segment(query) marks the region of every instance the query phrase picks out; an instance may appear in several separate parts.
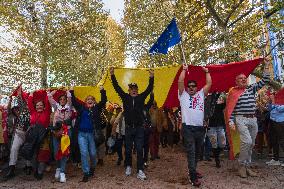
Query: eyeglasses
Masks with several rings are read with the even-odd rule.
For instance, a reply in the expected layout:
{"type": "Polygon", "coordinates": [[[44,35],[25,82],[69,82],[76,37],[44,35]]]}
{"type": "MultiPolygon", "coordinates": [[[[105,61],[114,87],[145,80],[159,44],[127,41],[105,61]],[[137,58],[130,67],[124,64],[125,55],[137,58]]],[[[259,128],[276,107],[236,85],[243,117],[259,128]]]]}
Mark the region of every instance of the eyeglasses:
{"type": "Polygon", "coordinates": [[[188,88],[195,88],[197,86],[195,85],[188,85],[188,88]]]}

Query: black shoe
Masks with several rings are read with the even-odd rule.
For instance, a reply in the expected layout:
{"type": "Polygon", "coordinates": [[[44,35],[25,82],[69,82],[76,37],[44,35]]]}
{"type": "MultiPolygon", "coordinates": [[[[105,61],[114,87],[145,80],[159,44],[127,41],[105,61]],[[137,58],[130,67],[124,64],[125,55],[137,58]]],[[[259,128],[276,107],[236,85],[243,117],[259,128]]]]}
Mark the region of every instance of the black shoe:
{"type": "Polygon", "coordinates": [[[118,158],[116,165],[119,166],[121,165],[121,161],[123,160],[119,159],[118,158]]]}
{"type": "Polygon", "coordinates": [[[83,178],[81,182],[88,182],[89,175],[88,174],[84,174],[83,178]]]}
{"type": "Polygon", "coordinates": [[[89,176],[92,177],[94,176],[95,168],[90,168],[89,176]]]}
{"type": "Polygon", "coordinates": [[[207,161],[211,162],[213,160],[210,158],[206,158],[205,161],[207,161]]]}
{"type": "Polygon", "coordinates": [[[26,175],[31,175],[32,171],[32,167],[31,166],[27,166],[26,165],[25,170],[26,175]]]}
{"type": "Polygon", "coordinates": [[[155,157],[151,157],[150,160],[153,161],[155,160],[155,157]]]}
{"type": "Polygon", "coordinates": [[[43,173],[40,174],[36,171],[34,174],[34,176],[36,179],[37,180],[42,180],[43,178],[43,173]]]}
{"type": "Polygon", "coordinates": [[[221,168],[220,161],[221,160],[215,160],[217,169],[218,168],[221,168]]]}
{"type": "Polygon", "coordinates": [[[5,181],[6,181],[14,177],[15,177],[15,171],[14,173],[15,169],[15,165],[11,165],[10,167],[9,165],[9,169],[7,173],[6,172],[6,176],[5,174],[3,178],[4,180],[5,181]]]}
{"type": "Polygon", "coordinates": [[[103,159],[98,159],[97,165],[99,166],[103,166],[104,164],[103,159]]]}
{"type": "Polygon", "coordinates": [[[160,159],[160,156],[156,156],[156,159],[160,159]]]}

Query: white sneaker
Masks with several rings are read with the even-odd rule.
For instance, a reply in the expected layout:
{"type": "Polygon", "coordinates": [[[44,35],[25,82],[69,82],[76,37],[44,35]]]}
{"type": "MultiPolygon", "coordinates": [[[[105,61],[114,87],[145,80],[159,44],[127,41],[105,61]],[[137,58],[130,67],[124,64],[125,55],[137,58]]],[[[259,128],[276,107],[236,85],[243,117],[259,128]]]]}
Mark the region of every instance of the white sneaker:
{"type": "Polygon", "coordinates": [[[281,164],[279,160],[277,161],[276,162],[273,158],[271,161],[265,163],[270,166],[280,166],[281,164]]]}
{"type": "Polygon", "coordinates": [[[141,180],[146,180],[147,178],[145,174],[142,170],[139,170],[138,174],[137,172],[137,178],[141,180]]]}
{"type": "Polygon", "coordinates": [[[131,168],[132,167],[128,166],[127,165],[126,170],[125,172],[126,176],[130,176],[131,174],[131,168]]]}
{"type": "Polygon", "coordinates": [[[60,173],[60,181],[61,183],[65,183],[66,181],[65,173],[60,173]]]}
{"type": "Polygon", "coordinates": [[[284,167],[284,163],[281,163],[281,167],[284,167]]]}
{"type": "Polygon", "coordinates": [[[56,171],[55,175],[55,179],[58,179],[56,180],[60,179],[60,168],[57,168],[56,171]]]}

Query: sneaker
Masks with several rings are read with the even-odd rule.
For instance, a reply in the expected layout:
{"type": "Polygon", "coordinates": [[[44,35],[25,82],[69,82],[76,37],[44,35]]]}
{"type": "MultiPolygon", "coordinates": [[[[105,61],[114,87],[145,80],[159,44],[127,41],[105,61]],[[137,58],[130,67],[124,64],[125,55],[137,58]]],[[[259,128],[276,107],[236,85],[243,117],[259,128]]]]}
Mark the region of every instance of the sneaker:
{"type": "Polygon", "coordinates": [[[281,167],[284,167],[284,163],[281,163],[281,167]]]}
{"type": "Polygon", "coordinates": [[[60,181],[61,183],[65,183],[66,181],[65,173],[60,173],[60,181]]]}
{"type": "Polygon", "coordinates": [[[255,172],[249,168],[247,168],[246,171],[248,176],[255,177],[257,177],[258,176],[256,172],[255,172]]]}
{"type": "Polygon", "coordinates": [[[142,170],[139,170],[137,174],[137,178],[141,180],[146,180],[147,178],[145,174],[142,170]]]}
{"type": "Polygon", "coordinates": [[[131,168],[132,167],[128,166],[127,165],[126,170],[125,172],[126,176],[130,176],[131,174],[131,168]]]}
{"type": "Polygon", "coordinates": [[[58,168],[56,169],[55,178],[56,180],[60,179],[60,168],[58,168]]]}
{"type": "Polygon", "coordinates": [[[191,179],[191,185],[194,186],[199,187],[201,184],[201,182],[197,179],[193,181],[191,179]]]}
{"type": "Polygon", "coordinates": [[[240,177],[243,178],[247,178],[247,171],[245,166],[241,165],[238,171],[240,177]]]}
{"type": "Polygon", "coordinates": [[[265,163],[270,166],[280,166],[281,164],[279,160],[277,161],[276,162],[273,158],[271,161],[265,163]]]}

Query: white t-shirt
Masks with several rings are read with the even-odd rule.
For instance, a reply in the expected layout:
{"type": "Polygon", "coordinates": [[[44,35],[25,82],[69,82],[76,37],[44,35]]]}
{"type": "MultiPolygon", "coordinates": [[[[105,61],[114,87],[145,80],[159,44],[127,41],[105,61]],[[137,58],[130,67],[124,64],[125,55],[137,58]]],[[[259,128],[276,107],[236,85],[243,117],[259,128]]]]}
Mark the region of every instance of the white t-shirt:
{"type": "Polygon", "coordinates": [[[197,126],[203,126],[204,114],[204,94],[203,87],[201,90],[197,92],[194,96],[191,96],[184,90],[180,96],[178,93],[178,97],[180,102],[182,119],[182,123],[185,123],[186,125],[197,126]]]}

